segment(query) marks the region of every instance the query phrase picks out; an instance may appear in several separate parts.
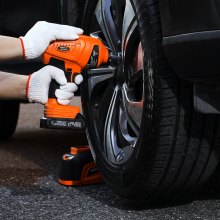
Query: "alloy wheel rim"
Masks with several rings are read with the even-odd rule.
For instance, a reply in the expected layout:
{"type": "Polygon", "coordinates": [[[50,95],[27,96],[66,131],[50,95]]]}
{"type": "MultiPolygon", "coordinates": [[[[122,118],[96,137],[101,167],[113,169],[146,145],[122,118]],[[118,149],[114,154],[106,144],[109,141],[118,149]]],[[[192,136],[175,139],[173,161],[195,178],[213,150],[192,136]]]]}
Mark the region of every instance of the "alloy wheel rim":
{"type": "Polygon", "coordinates": [[[96,28],[92,31],[91,35],[99,35],[112,51],[122,54],[122,64],[112,67],[104,67],[95,71],[88,75],[89,105],[90,113],[90,117],[93,126],[92,130],[97,140],[97,145],[111,163],[118,165],[125,163],[131,156],[136,146],[140,131],[143,108],[144,96],[144,83],[143,52],[138,29],[138,25],[136,20],[134,11],[130,1],[104,0],[100,0],[97,5],[94,15],[95,25],[93,24],[96,28]]]}

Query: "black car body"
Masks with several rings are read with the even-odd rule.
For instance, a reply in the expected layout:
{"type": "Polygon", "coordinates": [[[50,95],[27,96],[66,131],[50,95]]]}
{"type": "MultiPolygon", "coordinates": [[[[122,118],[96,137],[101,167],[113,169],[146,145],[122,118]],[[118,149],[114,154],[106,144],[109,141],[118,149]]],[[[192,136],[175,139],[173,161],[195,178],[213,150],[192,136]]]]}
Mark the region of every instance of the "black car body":
{"type": "Polygon", "coordinates": [[[163,44],[168,58],[173,67],[181,77],[195,81],[218,79],[219,75],[220,65],[219,59],[220,41],[220,1],[216,0],[215,1],[199,0],[190,1],[190,0],[183,1],[167,0],[160,0],[162,28],[163,30],[163,44]]]}
{"type": "Polygon", "coordinates": [[[204,113],[219,113],[219,109],[220,105],[217,91],[219,87],[218,83],[219,79],[220,64],[219,60],[220,42],[220,1],[216,0],[215,1],[197,0],[192,1],[188,0],[185,1],[161,0],[160,3],[162,28],[163,32],[163,46],[167,57],[174,70],[179,76],[181,78],[194,82],[194,100],[195,98],[194,106],[197,111],[204,113]]]}
{"type": "MultiPolygon", "coordinates": [[[[163,45],[169,61],[176,72],[180,77],[194,81],[209,80],[216,80],[218,77],[220,66],[218,55],[220,50],[220,1],[216,0],[217,1],[196,0],[192,1],[188,0],[184,1],[166,0],[161,0],[160,3],[162,28],[163,32],[163,45]]],[[[78,18],[71,22],[68,18],[68,0],[41,0],[35,1],[21,0],[16,4],[12,1],[1,0],[0,11],[1,20],[0,21],[1,34],[17,37],[24,35],[38,20],[45,20],[51,22],[67,24],[74,23],[80,27],[82,16],[77,14],[78,18]]],[[[77,2],[79,9],[75,11],[82,13],[86,2],[78,0],[77,2]]]]}
{"type": "Polygon", "coordinates": [[[42,1],[44,0],[34,1],[22,0],[17,2],[11,1],[1,0],[0,10],[1,16],[1,33],[4,35],[9,35],[17,37],[22,36],[39,20],[48,20],[46,21],[61,23],[61,15],[60,4],[58,0],[52,1],[42,1]]]}

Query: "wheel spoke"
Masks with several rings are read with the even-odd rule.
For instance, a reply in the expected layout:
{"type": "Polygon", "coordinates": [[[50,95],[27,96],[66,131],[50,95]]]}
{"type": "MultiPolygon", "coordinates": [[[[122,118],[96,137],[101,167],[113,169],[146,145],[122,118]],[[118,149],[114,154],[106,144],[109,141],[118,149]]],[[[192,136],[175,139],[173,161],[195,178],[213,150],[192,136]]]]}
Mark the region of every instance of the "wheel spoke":
{"type": "Polygon", "coordinates": [[[96,87],[96,86],[105,81],[108,80],[112,79],[114,75],[115,68],[108,67],[110,68],[102,68],[92,69],[87,72],[88,88],[89,97],[91,97],[91,95],[93,91],[96,87]]]}
{"type": "Polygon", "coordinates": [[[122,31],[122,54],[124,62],[131,63],[133,60],[139,44],[140,42],[139,36],[137,33],[138,29],[137,26],[137,22],[135,18],[135,14],[132,7],[131,3],[127,0],[125,9],[123,22],[122,31]]]}
{"type": "Polygon", "coordinates": [[[104,90],[99,90],[93,94],[92,101],[94,107],[92,108],[91,113],[92,114],[94,119],[95,119],[93,123],[96,125],[94,129],[95,131],[98,135],[99,143],[104,143],[104,131],[106,119],[108,112],[109,108],[109,104],[111,101],[114,93],[114,89],[111,83],[109,83],[104,85],[104,90]]]}
{"type": "Polygon", "coordinates": [[[134,133],[138,136],[140,127],[141,126],[141,122],[143,107],[143,99],[138,102],[133,101],[129,99],[128,93],[128,89],[126,84],[124,84],[122,90],[122,94],[124,106],[126,114],[126,117],[128,122],[134,133]]]}
{"type": "Polygon", "coordinates": [[[113,18],[114,18],[118,33],[119,33],[119,34],[121,38],[122,33],[122,29],[123,19],[124,13],[125,1],[127,0],[112,0],[112,6],[113,18]]]}
{"type": "Polygon", "coordinates": [[[116,87],[113,94],[112,99],[110,103],[106,119],[104,131],[104,137],[105,153],[109,160],[114,161],[116,160],[115,155],[117,155],[119,154],[121,150],[118,146],[117,139],[116,141],[115,131],[117,120],[116,121],[117,115],[118,104],[119,98],[118,100],[119,94],[119,88],[117,85],[116,87]]]}
{"type": "Polygon", "coordinates": [[[110,47],[114,52],[118,52],[119,48],[119,46],[121,43],[116,27],[112,16],[111,9],[111,0],[100,0],[97,5],[95,12],[96,18],[98,22],[108,43],[110,47]]]}
{"type": "Polygon", "coordinates": [[[134,148],[131,146],[127,146],[122,149],[120,151],[116,156],[116,160],[117,164],[123,163],[126,158],[130,158],[131,154],[132,155],[134,148]]]}
{"type": "Polygon", "coordinates": [[[133,137],[129,134],[128,129],[129,131],[128,125],[128,121],[127,117],[126,110],[123,109],[125,108],[121,109],[120,108],[119,117],[119,121],[120,131],[122,136],[127,143],[128,145],[133,146],[135,144],[136,138],[137,137],[133,137]]]}
{"type": "MultiPolygon", "coordinates": [[[[132,153],[139,133],[140,123],[140,118],[142,114],[142,106],[143,102],[132,102],[126,97],[127,101],[126,102],[124,97],[123,100],[120,100],[121,89],[117,85],[116,87],[111,100],[106,118],[104,130],[104,151],[107,157],[111,162],[119,164],[123,162],[127,158],[129,158],[132,153]],[[130,130],[132,130],[133,135],[130,134],[128,126],[130,126],[130,130]],[[122,138],[123,140],[119,140],[122,138]]],[[[126,92],[122,92],[122,96],[127,96],[126,95],[126,92]]]]}

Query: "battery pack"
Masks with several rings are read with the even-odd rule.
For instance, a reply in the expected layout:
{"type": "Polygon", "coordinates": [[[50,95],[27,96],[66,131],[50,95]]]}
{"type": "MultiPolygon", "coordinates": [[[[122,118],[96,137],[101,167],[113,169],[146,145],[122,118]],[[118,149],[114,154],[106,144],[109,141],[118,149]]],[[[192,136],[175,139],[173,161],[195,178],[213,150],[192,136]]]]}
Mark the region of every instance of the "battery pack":
{"type": "Polygon", "coordinates": [[[60,118],[42,118],[40,121],[40,126],[41,128],[56,129],[73,130],[81,130],[85,129],[85,122],[83,118],[78,117],[74,119],[60,118]]]}

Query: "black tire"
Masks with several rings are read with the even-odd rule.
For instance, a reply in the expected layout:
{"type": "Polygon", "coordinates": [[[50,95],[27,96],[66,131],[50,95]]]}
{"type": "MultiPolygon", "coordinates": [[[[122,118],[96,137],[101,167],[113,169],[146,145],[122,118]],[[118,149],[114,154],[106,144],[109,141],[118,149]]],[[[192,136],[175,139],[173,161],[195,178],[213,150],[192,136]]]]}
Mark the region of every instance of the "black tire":
{"type": "MultiPolygon", "coordinates": [[[[87,133],[90,144],[94,152],[94,156],[98,167],[108,185],[118,194],[128,198],[139,199],[145,199],[151,202],[173,197],[182,194],[193,192],[207,180],[213,172],[218,162],[217,148],[219,145],[219,117],[216,115],[203,115],[195,112],[193,106],[193,95],[192,84],[186,81],[180,80],[170,67],[165,57],[162,46],[162,35],[160,17],[159,5],[159,0],[130,0],[131,5],[134,12],[138,27],[136,35],[139,35],[143,53],[143,72],[144,78],[142,82],[144,88],[142,116],[138,135],[133,135],[136,139],[131,155],[126,157],[126,150],[123,144],[122,130],[122,126],[119,122],[120,112],[117,108],[121,107],[121,103],[125,100],[120,95],[116,97],[121,100],[119,104],[111,103],[113,91],[117,88],[122,91],[120,79],[117,78],[118,72],[109,80],[102,81],[95,86],[91,92],[89,82],[91,76],[85,76],[82,92],[82,99],[84,115],[87,123],[87,133]],[[126,159],[121,163],[117,163],[116,159],[112,158],[113,152],[114,144],[117,144],[126,159]],[[112,127],[108,131],[108,126],[102,125],[107,121],[112,127]],[[114,117],[110,118],[110,114],[119,115],[114,117]],[[109,107],[114,110],[107,113],[109,107]]],[[[88,17],[84,22],[85,26],[83,27],[87,33],[97,31],[97,24],[88,17]]],[[[85,15],[91,14],[91,8],[95,9],[97,1],[87,0],[88,12],[85,8],[85,15]]],[[[127,77],[124,82],[129,85],[129,81],[133,76],[129,80],[128,71],[123,72],[127,77]]],[[[125,62],[124,69],[128,69],[125,62]]],[[[110,1],[104,0],[103,4],[110,1]]],[[[135,87],[141,87],[140,83],[135,87]]],[[[112,6],[110,10],[115,10],[112,6]]],[[[118,23],[116,27],[121,27],[118,23]]],[[[129,120],[125,123],[130,124],[129,120]]]]}
{"type": "Polygon", "coordinates": [[[19,115],[20,103],[16,101],[7,101],[3,100],[5,101],[0,101],[0,140],[6,140],[12,136],[16,128],[19,115]]]}

